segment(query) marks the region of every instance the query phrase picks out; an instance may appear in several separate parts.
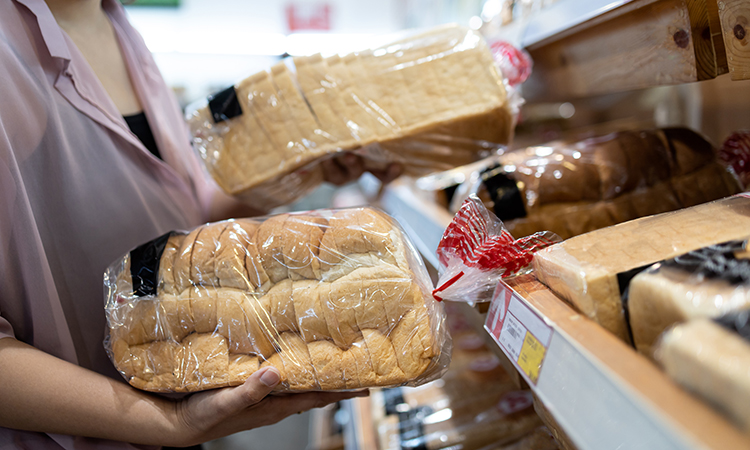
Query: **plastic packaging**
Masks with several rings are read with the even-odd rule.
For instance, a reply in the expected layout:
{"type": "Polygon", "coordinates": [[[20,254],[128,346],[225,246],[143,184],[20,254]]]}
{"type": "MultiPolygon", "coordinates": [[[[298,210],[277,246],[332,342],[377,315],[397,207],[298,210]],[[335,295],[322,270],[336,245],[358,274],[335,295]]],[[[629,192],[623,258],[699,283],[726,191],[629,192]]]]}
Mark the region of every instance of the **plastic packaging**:
{"type": "Polygon", "coordinates": [[[733,171],[740,181],[744,189],[750,188],[750,130],[740,130],[730,135],[724,142],[718,152],[719,160],[726,166],[733,171]]]}
{"type": "Polygon", "coordinates": [[[115,366],[133,387],[159,392],[187,392],[241,384],[255,371],[269,364],[282,373],[281,391],[340,390],[378,386],[417,385],[441,375],[450,361],[450,338],[445,329],[443,308],[430,297],[431,283],[422,260],[395,221],[382,212],[371,208],[354,208],[231,220],[207,224],[189,232],[173,232],[138,247],[114,263],[105,273],[106,313],[109,329],[105,345],[115,366]]]}
{"type": "Polygon", "coordinates": [[[548,232],[541,232],[515,240],[496,216],[490,212],[477,196],[470,196],[465,202],[445,231],[438,246],[437,253],[441,268],[439,280],[433,294],[436,300],[462,301],[470,303],[490,301],[496,285],[499,279],[522,273],[530,267],[535,252],[560,241],[560,237],[548,232]]]}
{"type": "Polygon", "coordinates": [[[705,319],[693,320],[676,326],[664,333],[656,347],[655,356],[668,375],[678,383],[707,401],[745,431],[750,433],[750,310],[741,310],[713,320],[705,319]]]}
{"type": "Polygon", "coordinates": [[[387,448],[406,448],[471,450],[483,448],[488,445],[507,445],[532,433],[542,424],[533,409],[530,391],[510,391],[498,396],[487,396],[491,402],[475,403],[474,408],[466,408],[464,412],[454,409],[454,403],[446,403],[436,407],[424,405],[390,417],[380,425],[379,434],[392,443],[387,448]],[[526,407],[508,411],[503,407],[519,405],[519,398],[526,407]],[[398,440],[402,441],[400,447],[392,444],[398,440]]]}
{"type": "Polygon", "coordinates": [[[698,318],[712,318],[736,310],[750,307],[750,260],[747,253],[747,238],[705,247],[657,264],[635,276],[630,282],[627,295],[627,305],[630,327],[636,349],[648,356],[652,356],[652,347],[664,330],[675,324],[698,318]]]}
{"type": "Polygon", "coordinates": [[[492,209],[514,236],[524,236],[540,231],[551,231],[565,239],[601,228],[641,217],[675,210],[722,198],[740,192],[740,186],[736,178],[718,162],[715,149],[700,135],[686,128],[620,131],[575,142],[558,141],[514,151],[489,159],[498,162],[467,178],[464,185],[456,189],[449,210],[456,211],[468,194],[475,193],[492,209]]]}
{"type": "Polygon", "coordinates": [[[635,274],[657,262],[672,258],[703,247],[746,237],[750,228],[750,194],[739,194],[723,199],[672,212],[641,218],[574,237],[540,251],[534,255],[533,266],[537,278],[562,298],[568,301],[578,310],[629,344],[631,339],[622,299],[630,281],[635,274]]]}
{"type": "MultiPolygon", "coordinates": [[[[398,388],[378,390],[371,393],[372,420],[378,432],[380,449],[428,449],[449,448],[459,450],[513,448],[510,443],[521,445],[522,441],[539,443],[539,447],[525,447],[539,450],[556,448],[554,441],[547,432],[546,439],[540,429],[541,421],[534,411],[531,391],[518,389],[514,381],[500,365],[495,355],[487,347],[466,349],[456,346],[453,350],[451,365],[442,378],[415,388],[398,388]]],[[[456,341],[476,335],[473,329],[465,326],[467,320],[456,308],[446,308],[448,328],[456,341]]]]}
{"type": "Polygon", "coordinates": [[[378,169],[391,162],[402,162],[407,174],[420,175],[472,162],[493,153],[499,144],[507,144],[512,135],[517,107],[508,97],[503,79],[483,38],[475,31],[455,25],[447,25],[414,34],[381,47],[343,56],[324,58],[319,55],[293,58],[293,71],[283,62],[247,78],[236,85],[188,108],[186,113],[195,146],[210,173],[225,191],[262,207],[269,208],[290,202],[321,182],[322,176],[318,162],[341,151],[355,151],[365,157],[369,168],[378,169]]]}

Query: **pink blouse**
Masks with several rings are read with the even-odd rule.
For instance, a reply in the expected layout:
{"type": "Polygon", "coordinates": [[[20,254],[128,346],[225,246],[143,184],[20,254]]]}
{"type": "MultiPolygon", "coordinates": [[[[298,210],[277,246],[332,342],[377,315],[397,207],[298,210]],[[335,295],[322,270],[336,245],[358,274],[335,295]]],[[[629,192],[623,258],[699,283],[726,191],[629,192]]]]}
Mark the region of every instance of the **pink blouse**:
{"type": "MultiPolygon", "coordinates": [[[[113,24],[135,90],[154,133],[163,161],[154,157],[131,132],[87,62],[55,20],[43,0],[0,1],[0,231],[0,338],[13,337],[60,358],[122,381],[104,351],[103,272],[109,264],[135,246],[173,229],[189,229],[206,220],[208,207],[215,187],[205,176],[190,145],[188,131],[179,108],[140,36],[128,23],[124,10],[116,0],[103,0],[102,5],[113,24]]],[[[133,448],[125,444],[77,437],[24,432],[0,428],[0,448],[66,449],[133,448]]]]}

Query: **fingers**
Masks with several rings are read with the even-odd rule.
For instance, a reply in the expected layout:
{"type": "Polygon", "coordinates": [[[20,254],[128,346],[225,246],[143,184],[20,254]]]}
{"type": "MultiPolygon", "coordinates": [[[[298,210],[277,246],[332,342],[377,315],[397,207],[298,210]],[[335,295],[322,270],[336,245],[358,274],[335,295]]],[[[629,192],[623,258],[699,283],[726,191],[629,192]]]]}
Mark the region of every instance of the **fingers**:
{"type": "Polygon", "coordinates": [[[348,153],[348,154],[337,156],[333,158],[327,159],[321,162],[321,166],[323,170],[325,180],[335,185],[340,186],[355,180],[361,176],[364,172],[364,165],[361,158],[355,154],[348,153]]]}
{"type": "Polygon", "coordinates": [[[403,168],[400,164],[392,163],[384,170],[369,170],[374,176],[380,180],[382,184],[387,184],[391,182],[403,174],[403,168]]]}
{"type": "Polygon", "coordinates": [[[258,403],[266,397],[280,381],[280,375],[277,369],[270,367],[266,367],[256,372],[247,379],[244,384],[233,388],[221,389],[217,394],[213,400],[219,416],[230,416],[258,403]]]}
{"type": "Polygon", "coordinates": [[[266,409],[280,415],[280,416],[273,419],[280,420],[292,414],[308,411],[310,409],[323,407],[329,404],[353,398],[369,396],[369,390],[351,392],[313,392],[285,395],[272,396],[266,399],[267,405],[266,409]]]}

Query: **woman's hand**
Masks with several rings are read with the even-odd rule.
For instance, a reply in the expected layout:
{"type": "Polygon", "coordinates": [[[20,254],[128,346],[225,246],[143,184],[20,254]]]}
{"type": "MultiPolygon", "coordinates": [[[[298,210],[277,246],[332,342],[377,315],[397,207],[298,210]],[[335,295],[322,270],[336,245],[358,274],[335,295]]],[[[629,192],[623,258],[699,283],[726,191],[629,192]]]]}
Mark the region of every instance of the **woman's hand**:
{"type": "Polygon", "coordinates": [[[255,373],[241,386],[196,393],[176,401],[135,389],[126,384],[59,359],[12,338],[1,338],[0,345],[0,427],[31,431],[108,439],[138,444],[180,446],[196,444],[237,432],[274,423],[292,414],[352,397],[366,395],[367,391],[342,393],[309,393],[267,396],[279,381],[279,375],[275,368],[265,368],[255,373]]]}
{"type": "Polygon", "coordinates": [[[320,392],[267,396],[279,382],[279,374],[277,370],[269,367],[258,371],[240,386],[193,394],[177,403],[175,407],[177,445],[190,445],[200,443],[245,430],[275,423],[293,414],[354,397],[369,395],[367,391],[340,393],[330,393],[320,392]]]}
{"type": "Polygon", "coordinates": [[[398,164],[393,163],[389,165],[384,169],[376,169],[368,167],[365,159],[353,153],[347,153],[332,158],[323,160],[321,164],[323,171],[325,181],[335,185],[340,186],[356,180],[366,171],[371,173],[377,177],[383,184],[387,184],[402,174],[402,167],[398,164]]]}

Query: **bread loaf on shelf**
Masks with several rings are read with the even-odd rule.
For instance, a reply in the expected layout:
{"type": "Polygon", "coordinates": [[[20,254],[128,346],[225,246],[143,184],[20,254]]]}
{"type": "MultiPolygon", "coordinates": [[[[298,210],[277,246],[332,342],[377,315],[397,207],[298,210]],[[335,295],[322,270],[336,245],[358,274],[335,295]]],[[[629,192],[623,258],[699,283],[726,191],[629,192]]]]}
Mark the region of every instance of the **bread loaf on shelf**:
{"type": "Polygon", "coordinates": [[[572,143],[561,141],[510,152],[500,157],[500,165],[484,172],[480,196],[504,223],[513,236],[521,237],[540,231],[552,231],[565,239],[597,229],[645,216],[667,212],[719,199],[740,192],[739,182],[718,162],[712,145],[699,134],[684,128],[664,128],[666,129],[621,131],[572,143]]]}
{"type": "Polygon", "coordinates": [[[706,400],[724,414],[745,431],[750,431],[750,378],[747,371],[750,366],[750,329],[748,325],[748,309],[723,316],[715,320],[705,319],[692,320],[671,329],[663,335],[657,345],[655,356],[669,376],[684,387],[706,400]]]}
{"type": "Polygon", "coordinates": [[[211,174],[226,192],[252,201],[256,206],[269,208],[286,203],[303,194],[322,180],[317,163],[328,154],[362,148],[359,153],[372,157],[373,164],[401,161],[407,173],[421,174],[467,163],[482,157],[477,152],[486,150],[452,151],[444,146],[427,149],[419,144],[413,151],[408,141],[443,134],[460,139],[478,140],[507,145],[512,133],[513,119],[502,79],[487,45],[477,32],[450,24],[413,35],[385,46],[348,55],[324,58],[319,55],[294,58],[295,74],[283,63],[253,75],[210,99],[208,106],[190,106],[188,116],[194,143],[211,174]]]}
{"type": "Polygon", "coordinates": [[[533,264],[537,277],[557,294],[572,304],[580,311],[625,341],[631,341],[622,303],[621,294],[629,280],[629,272],[706,246],[746,237],[750,228],[750,198],[745,193],[673,212],[641,218],[577,236],[537,252],[534,256],[533,264]]]}
{"type": "Polygon", "coordinates": [[[636,275],[629,284],[627,305],[634,344],[640,352],[652,358],[653,347],[662,333],[672,325],[699,318],[714,318],[737,310],[750,308],[750,261],[747,257],[747,240],[738,240],[708,246],[660,263],[636,275]]]}
{"type": "Polygon", "coordinates": [[[416,383],[437,375],[445,366],[443,310],[429,295],[430,282],[419,257],[396,224],[386,215],[369,207],[343,210],[278,215],[259,220],[241,219],[207,224],[187,233],[171,233],[133,250],[109,269],[104,281],[108,292],[106,310],[109,327],[107,346],[114,364],[133,386],[150,391],[165,392],[193,391],[240,384],[261,367],[274,366],[282,373],[281,390],[337,390],[416,383]]]}

